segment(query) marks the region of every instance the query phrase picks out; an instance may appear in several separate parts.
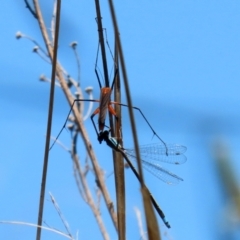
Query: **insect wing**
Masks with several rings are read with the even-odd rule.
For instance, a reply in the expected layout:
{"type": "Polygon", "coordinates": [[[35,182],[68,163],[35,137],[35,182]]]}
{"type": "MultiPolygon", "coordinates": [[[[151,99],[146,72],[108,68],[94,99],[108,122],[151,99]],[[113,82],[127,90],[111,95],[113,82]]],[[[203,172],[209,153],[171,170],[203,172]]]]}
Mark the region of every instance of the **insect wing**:
{"type": "Polygon", "coordinates": [[[154,175],[161,180],[168,184],[177,184],[181,181],[183,181],[183,179],[167,170],[163,168],[159,165],[153,164],[144,160],[142,160],[143,167],[148,171],[154,175]]]}
{"type": "MultiPolygon", "coordinates": [[[[157,143],[155,143],[153,144],[144,145],[140,146],[140,154],[142,159],[150,159],[154,161],[159,162],[159,161],[168,163],[173,164],[181,164],[185,162],[186,162],[187,158],[186,157],[183,153],[188,149],[184,146],[177,144],[170,144],[164,145],[157,143]],[[169,154],[166,154],[166,148],[167,146],[167,153],[169,154]]],[[[135,150],[133,149],[125,149],[128,155],[134,156],[135,154],[135,150]]]]}

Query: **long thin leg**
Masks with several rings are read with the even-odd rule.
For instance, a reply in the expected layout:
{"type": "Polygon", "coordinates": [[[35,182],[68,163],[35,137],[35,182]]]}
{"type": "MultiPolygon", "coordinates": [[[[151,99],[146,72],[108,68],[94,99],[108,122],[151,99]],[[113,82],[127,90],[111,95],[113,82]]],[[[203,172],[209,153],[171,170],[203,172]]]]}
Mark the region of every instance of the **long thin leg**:
{"type": "Polygon", "coordinates": [[[95,66],[95,73],[97,77],[100,88],[102,88],[101,82],[98,74],[97,68],[95,66]]]}
{"type": "Polygon", "coordinates": [[[49,151],[50,151],[59,137],[63,130],[66,126],[70,113],[71,114],[73,107],[76,101],[77,102],[83,101],[88,102],[99,102],[99,100],[89,99],[75,99],[72,104],[69,112],[62,128],[58,134],[56,138],[53,143],[49,149],[49,151]]]}
{"type": "Polygon", "coordinates": [[[105,33],[106,43],[110,52],[111,56],[115,66],[115,71],[113,80],[111,88],[113,91],[113,88],[115,81],[118,71],[118,68],[116,63],[112,52],[108,41],[107,33],[107,29],[105,28],[103,28],[103,29],[105,33]]]}
{"type": "Polygon", "coordinates": [[[93,117],[100,112],[100,110],[98,107],[91,116],[91,120],[97,135],[99,138],[99,134],[96,126],[93,120],[93,117]]]}
{"type": "Polygon", "coordinates": [[[118,72],[118,68],[116,68],[115,71],[113,80],[111,88],[112,91],[113,89],[113,85],[114,87],[115,82],[118,72]]]}
{"type": "MultiPolygon", "coordinates": [[[[140,108],[136,107],[131,107],[134,109],[138,110],[148,125],[152,131],[154,135],[156,135],[159,140],[163,143],[166,148],[166,155],[168,155],[168,151],[166,143],[161,139],[152,127],[149,122],[145,116],[142,112],[140,108]]],[[[118,105],[122,106],[129,107],[128,105],[116,102],[109,102],[112,104],[118,105]]]]}
{"type": "MultiPolygon", "coordinates": [[[[97,77],[100,88],[102,88],[102,86],[99,75],[97,69],[97,63],[99,48],[99,44],[98,46],[97,55],[96,59],[95,68],[95,73],[97,77]]],[[[114,76],[111,88],[112,90],[115,82],[115,81],[118,71],[118,69],[116,66],[114,76]]],[[[108,46],[110,50],[111,53],[111,50],[109,46],[108,44],[108,46]]],[[[112,53],[111,54],[112,56],[112,53]]]]}
{"type": "Polygon", "coordinates": [[[98,59],[99,47],[99,43],[98,45],[97,54],[96,58],[95,67],[95,73],[97,77],[100,88],[102,88],[101,82],[97,71],[97,63],[98,59]]]}

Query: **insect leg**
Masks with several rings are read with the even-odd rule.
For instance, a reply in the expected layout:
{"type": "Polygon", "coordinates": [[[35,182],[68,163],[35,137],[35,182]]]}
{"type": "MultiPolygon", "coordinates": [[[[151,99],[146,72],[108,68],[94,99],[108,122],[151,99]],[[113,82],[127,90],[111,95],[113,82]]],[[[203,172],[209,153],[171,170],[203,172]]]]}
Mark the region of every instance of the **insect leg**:
{"type": "MultiPolygon", "coordinates": [[[[163,143],[166,149],[166,155],[168,155],[168,149],[166,144],[155,131],[152,127],[151,125],[143,113],[140,108],[136,107],[132,107],[133,109],[138,110],[148,125],[152,131],[154,135],[156,135],[159,140],[163,143]]],[[[109,103],[114,104],[122,106],[129,107],[128,105],[116,102],[111,102],[109,103]]]]}
{"type": "Polygon", "coordinates": [[[101,82],[98,74],[97,68],[95,68],[95,73],[97,77],[100,88],[102,88],[101,82]]]}
{"type": "Polygon", "coordinates": [[[111,88],[112,91],[113,89],[113,87],[115,83],[115,81],[117,77],[118,72],[118,68],[116,67],[113,80],[111,88]]]}
{"type": "Polygon", "coordinates": [[[101,82],[98,74],[97,67],[98,58],[99,48],[99,43],[98,45],[97,54],[96,58],[95,67],[95,73],[97,77],[100,88],[102,88],[101,82]]]}
{"type": "Polygon", "coordinates": [[[49,151],[50,151],[56,142],[63,130],[66,126],[69,116],[71,113],[74,106],[75,102],[85,101],[86,102],[99,102],[99,100],[87,99],[75,99],[72,104],[69,112],[62,128],[58,134],[54,141],[49,149],[49,151]]]}
{"type": "Polygon", "coordinates": [[[99,134],[96,126],[93,120],[93,117],[100,112],[100,110],[98,107],[91,116],[91,120],[92,122],[97,135],[99,138],[99,134]]]}

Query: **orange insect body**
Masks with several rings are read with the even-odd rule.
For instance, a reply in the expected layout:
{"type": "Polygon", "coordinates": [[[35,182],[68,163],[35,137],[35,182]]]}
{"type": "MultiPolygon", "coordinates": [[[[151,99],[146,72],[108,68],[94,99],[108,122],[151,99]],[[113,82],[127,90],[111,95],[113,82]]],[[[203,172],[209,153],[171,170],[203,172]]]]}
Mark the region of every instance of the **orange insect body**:
{"type": "Polygon", "coordinates": [[[105,125],[105,121],[107,113],[108,110],[112,115],[116,116],[116,112],[115,111],[111,105],[111,101],[110,101],[112,90],[110,87],[103,87],[105,88],[101,88],[100,98],[99,102],[99,106],[94,112],[92,115],[93,116],[97,114],[99,114],[98,122],[99,126],[99,131],[103,131],[105,125]]]}

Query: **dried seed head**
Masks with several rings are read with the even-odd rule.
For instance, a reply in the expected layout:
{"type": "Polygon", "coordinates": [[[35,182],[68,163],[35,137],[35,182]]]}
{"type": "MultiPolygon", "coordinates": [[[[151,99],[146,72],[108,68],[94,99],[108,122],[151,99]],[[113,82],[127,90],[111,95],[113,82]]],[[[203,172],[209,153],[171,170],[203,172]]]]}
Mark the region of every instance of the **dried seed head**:
{"type": "Polygon", "coordinates": [[[37,52],[39,48],[38,46],[34,46],[33,51],[33,52],[37,52]]]}
{"type": "Polygon", "coordinates": [[[21,32],[19,31],[18,31],[15,36],[16,36],[17,39],[19,39],[23,36],[21,32]]]}
{"type": "Polygon", "coordinates": [[[74,124],[68,124],[67,127],[71,132],[74,128],[74,124]]]}
{"type": "Polygon", "coordinates": [[[93,91],[93,87],[87,87],[86,89],[85,87],[85,91],[88,95],[89,94],[93,91]]]}
{"type": "Polygon", "coordinates": [[[80,96],[80,93],[79,92],[75,92],[74,95],[75,95],[78,100],[80,96]]]}
{"type": "Polygon", "coordinates": [[[41,74],[39,78],[40,81],[46,81],[46,76],[43,74],[41,74]]]}
{"type": "Polygon", "coordinates": [[[74,49],[76,49],[78,43],[75,41],[71,43],[70,46],[71,47],[74,49]]]}

